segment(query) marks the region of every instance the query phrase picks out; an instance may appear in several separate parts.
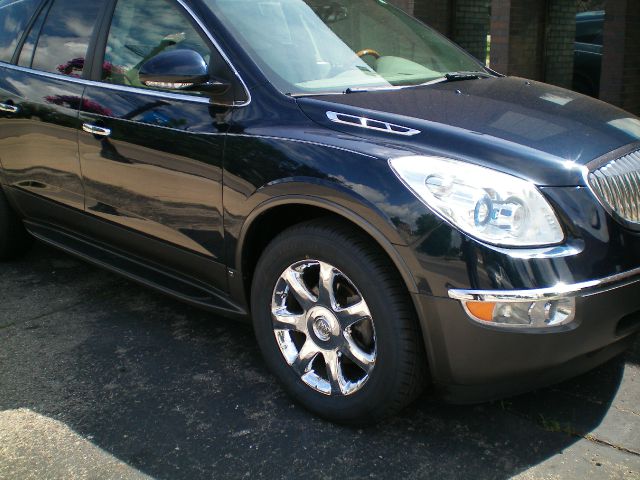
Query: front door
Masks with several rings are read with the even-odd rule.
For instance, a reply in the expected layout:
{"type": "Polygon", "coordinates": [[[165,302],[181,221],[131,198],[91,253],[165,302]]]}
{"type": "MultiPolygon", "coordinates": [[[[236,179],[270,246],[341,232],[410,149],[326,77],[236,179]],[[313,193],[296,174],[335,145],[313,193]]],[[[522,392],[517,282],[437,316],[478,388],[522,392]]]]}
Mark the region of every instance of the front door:
{"type": "MultiPolygon", "coordinates": [[[[80,110],[81,131],[79,148],[86,195],[86,211],[118,225],[212,260],[216,267],[207,271],[205,280],[220,288],[227,288],[223,254],[222,191],[222,161],[227,118],[230,113],[232,102],[224,102],[203,94],[147,88],[139,79],[138,73],[143,63],[161,52],[178,49],[196,50],[211,65],[219,66],[224,62],[206,36],[197,27],[188,13],[174,0],[119,0],[116,4],[106,43],[100,84],[86,87],[80,110]]],[[[173,260],[161,249],[155,252],[146,244],[133,245],[128,244],[121,247],[171,267],[182,270],[183,264],[172,265],[173,260]]]]}
{"type": "MultiPolygon", "coordinates": [[[[2,114],[0,118],[0,160],[4,169],[4,181],[8,186],[32,193],[42,198],[80,210],[84,210],[84,197],[77,143],[79,126],[78,111],[84,88],[81,78],[84,74],[84,62],[104,1],[58,0],[43,2],[29,0],[22,2],[2,2],[5,26],[17,23],[31,24],[22,47],[13,57],[18,66],[0,65],[0,99],[2,114]]],[[[29,211],[30,216],[40,216],[48,214],[42,208],[29,211]]],[[[9,61],[10,57],[4,56],[1,60],[9,61]]]]}

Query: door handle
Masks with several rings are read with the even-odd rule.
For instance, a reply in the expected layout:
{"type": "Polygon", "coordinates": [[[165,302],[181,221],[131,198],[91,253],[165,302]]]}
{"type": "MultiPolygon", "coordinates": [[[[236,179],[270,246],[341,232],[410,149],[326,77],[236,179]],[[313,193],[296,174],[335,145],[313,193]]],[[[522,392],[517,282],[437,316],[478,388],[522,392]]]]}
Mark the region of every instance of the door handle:
{"type": "Polygon", "coordinates": [[[111,135],[111,130],[107,128],[97,126],[86,123],[85,122],[82,126],[83,131],[94,135],[103,137],[107,137],[111,135]]]}
{"type": "Polygon", "coordinates": [[[17,113],[19,109],[20,108],[12,104],[0,103],[0,111],[11,113],[17,113]]]}

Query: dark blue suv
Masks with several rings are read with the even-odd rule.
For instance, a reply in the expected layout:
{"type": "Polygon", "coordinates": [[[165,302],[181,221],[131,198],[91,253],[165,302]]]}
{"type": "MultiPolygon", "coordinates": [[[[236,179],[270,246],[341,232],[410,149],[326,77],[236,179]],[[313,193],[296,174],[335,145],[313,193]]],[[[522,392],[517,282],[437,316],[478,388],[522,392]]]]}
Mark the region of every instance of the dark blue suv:
{"type": "Polygon", "coordinates": [[[0,258],[8,259],[23,252],[33,237],[190,303],[239,319],[252,320],[266,363],[293,397],[317,414],[339,422],[368,423],[397,412],[430,384],[447,401],[482,401],[552,383],[591,368],[624,351],[640,328],[640,119],[617,108],[570,91],[493,72],[428,27],[381,0],[0,0],[0,258]]]}

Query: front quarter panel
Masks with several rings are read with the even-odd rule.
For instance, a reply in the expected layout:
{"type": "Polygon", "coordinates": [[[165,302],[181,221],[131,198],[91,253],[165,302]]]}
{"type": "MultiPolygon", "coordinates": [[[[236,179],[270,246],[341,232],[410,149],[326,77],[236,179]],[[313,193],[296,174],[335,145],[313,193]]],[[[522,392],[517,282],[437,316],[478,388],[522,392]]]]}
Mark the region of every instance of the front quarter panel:
{"type": "Polygon", "coordinates": [[[355,151],[345,150],[324,144],[282,137],[229,134],[225,154],[224,192],[225,214],[225,228],[229,243],[229,261],[243,230],[247,228],[246,221],[267,204],[302,203],[341,212],[344,217],[358,217],[382,234],[392,244],[405,244],[407,237],[413,235],[417,230],[436,227],[441,222],[418,202],[391,172],[385,160],[355,151]]]}
{"type": "MultiPolygon", "coordinates": [[[[254,92],[251,105],[236,110],[226,141],[224,168],[224,205],[226,257],[230,268],[239,270],[243,236],[257,216],[270,208],[288,203],[312,205],[340,215],[361,226],[382,244],[404,246],[414,235],[427,236],[442,222],[413,196],[396,177],[388,166],[388,158],[410,152],[390,147],[381,142],[364,141],[353,136],[326,129],[310,121],[297,107],[295,100],[274,95],[267,101],[254,92]]],[[[422,285],[420,290],[429,291],[428,285],[422,285]]]]}

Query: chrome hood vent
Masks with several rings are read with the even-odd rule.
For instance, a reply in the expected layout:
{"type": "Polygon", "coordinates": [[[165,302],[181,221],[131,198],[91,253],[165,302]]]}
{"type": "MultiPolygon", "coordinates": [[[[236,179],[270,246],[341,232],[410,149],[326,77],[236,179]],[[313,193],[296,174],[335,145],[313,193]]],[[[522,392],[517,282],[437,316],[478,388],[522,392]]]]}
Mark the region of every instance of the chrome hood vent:
{"type": "Polygon", "coordinates": [[[590,172],[588,178],[590,187],[603,206],[618,219],[635,228],[640,228],[640,150],[638,150],[603,164],[590,172]]]}
{"type": "Polygon", "coordinates": [[[422,133],[418,130],[403,126],[364,117],[329,111],[326,114],[329,120],[335,123],[339,123],[382,132],[399,135],[410,136],[416,135],[422,133]]]}

